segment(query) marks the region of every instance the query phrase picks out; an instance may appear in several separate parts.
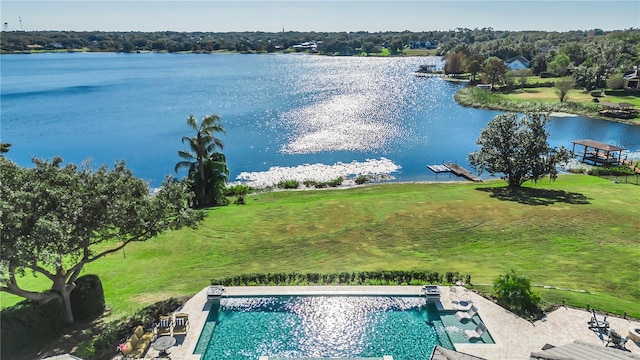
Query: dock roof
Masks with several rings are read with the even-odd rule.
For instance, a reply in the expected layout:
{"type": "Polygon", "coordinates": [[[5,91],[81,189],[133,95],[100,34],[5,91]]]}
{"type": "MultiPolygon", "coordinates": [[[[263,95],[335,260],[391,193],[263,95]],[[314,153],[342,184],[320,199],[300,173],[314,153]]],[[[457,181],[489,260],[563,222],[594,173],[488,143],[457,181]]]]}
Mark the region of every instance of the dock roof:
{"type": "Polygon", "coordinates": [[[611,108],[624,109],[628,109],[634,107],[634,104],[626,102],[617,103],[609,102],[601,102],[598,104],[611,108]]]}
{"type": "Polygon", "coordinates": [[[572,141],[572,143],[580,145],[587,147],[591,147],[602,150],[611,152],[612,151],[622,151],[626,149],[619,147],[601,142],[596,141],[592,140],[575,140],[577,141],[572,141]]]}

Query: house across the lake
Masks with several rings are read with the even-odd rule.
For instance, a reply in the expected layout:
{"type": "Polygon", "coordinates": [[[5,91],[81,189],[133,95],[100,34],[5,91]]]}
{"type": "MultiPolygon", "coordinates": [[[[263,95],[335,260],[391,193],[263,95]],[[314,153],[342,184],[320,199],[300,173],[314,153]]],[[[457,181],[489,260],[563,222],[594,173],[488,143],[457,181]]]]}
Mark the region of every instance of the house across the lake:
{"type": "Polygon", "coordinates": [[[412,49],[435,49],[438,47],[437,42],[433,41],[423,41],[425,42],[418,41],[414,41],[409,44],[409,48],[412,49]]]}
{"type": "Polygon", "coordinates": [[[504,64],[506,65],[509,70],[515,70],[526,69],[530,67],[530,61],[528,60],[522,56],[519,55],[505,60],[504,64]]]}
{"type": "Polygon", "coordinates": [[[640,65],[637,65],[634,70],[629,72],[625,73],[623,79],[623,88],[626,90],[631,90],[636,91],[640,90],[640,65]]]}

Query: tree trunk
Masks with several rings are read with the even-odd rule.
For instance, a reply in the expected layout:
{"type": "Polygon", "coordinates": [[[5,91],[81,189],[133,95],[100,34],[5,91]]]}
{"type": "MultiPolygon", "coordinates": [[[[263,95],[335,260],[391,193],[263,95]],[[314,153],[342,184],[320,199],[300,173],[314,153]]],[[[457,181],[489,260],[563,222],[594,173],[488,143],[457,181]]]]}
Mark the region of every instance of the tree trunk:
{"type": "Polygon", "coordinates": [[[65,321],[71,324],[74,322],[70,298],[70,294],[74,287],[75,286],[67,286],[65,277],[56,277],[52,289],[54,291],[59,295],[63,303],[64,310],[65,312],[63,317],[65,321]]]}
{"type": "Polygon", "coordinates": [[[70,294],[71,290],[65,290],[59,294],[63,302],[64,310],[65,310],[64,319],[70,324],[74,323],[74,319],[72,311],[70,298],[70,294]]]}

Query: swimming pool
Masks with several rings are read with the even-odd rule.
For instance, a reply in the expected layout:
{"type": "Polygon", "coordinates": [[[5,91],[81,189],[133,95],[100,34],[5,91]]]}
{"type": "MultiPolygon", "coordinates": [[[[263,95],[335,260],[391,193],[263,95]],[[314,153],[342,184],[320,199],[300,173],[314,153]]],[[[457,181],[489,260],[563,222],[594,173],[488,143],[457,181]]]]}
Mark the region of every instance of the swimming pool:
{"type": "MultiPolygon", "coordinates": [[[[390,354],[395,359],[429,358],[436,344],[453,350],[453,344],[446,330],[448,326],[442,322],[441,314],[433,304],[425,304],[425,297],[351,296],[276,296],[266,297],[223,298],[219,306],[213,306],[208,316],[207,321],[196,346],[195,354],[202,354],[202,360],[234,359],[256,359],[260,356],[281,357],[379,357],[390,354]]],[[[472,323],[465,326],[473,327],[472,323]]]]}

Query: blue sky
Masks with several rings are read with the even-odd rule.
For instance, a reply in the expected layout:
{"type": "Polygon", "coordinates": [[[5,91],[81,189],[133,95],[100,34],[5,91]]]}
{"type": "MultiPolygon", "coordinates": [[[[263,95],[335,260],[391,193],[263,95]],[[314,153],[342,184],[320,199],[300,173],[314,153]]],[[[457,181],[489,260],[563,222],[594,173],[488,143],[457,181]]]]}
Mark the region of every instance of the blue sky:
{"type": "Polygon", "coordinates": [[[7,30],[64,30],[87,31],[97,30],[108,31],[206,31],[215,32],[238,31],[254,31],[277,32],[282,30],[327,32],[350,31],[423,31],[491,27],[497,30],[534,30],[559,31],[600,29],[607,30],[616,30],[640,27],[640,0],[605,1],[589,0],[573,1],[533,0],[529,1],[507,0],[431,1],[427,0],[409,1],[346,1],[342,0],[324,1],[301,0],[291,1],[223,1],[205,0],[195,1],[183,0],[161,1],[146,0],[108,1],[79,0],[73,1],[40,0],[1,0],[0,5],[1,20],[7,30]]]}

